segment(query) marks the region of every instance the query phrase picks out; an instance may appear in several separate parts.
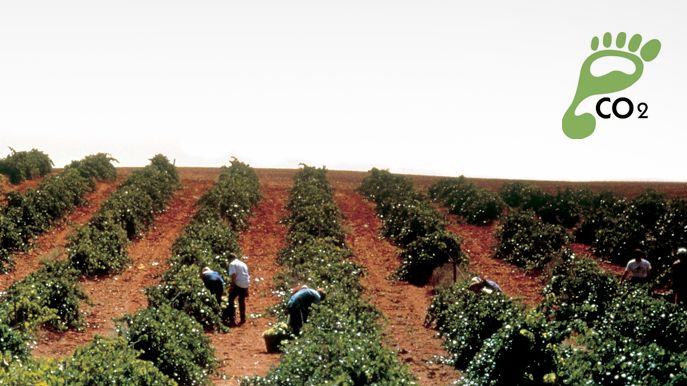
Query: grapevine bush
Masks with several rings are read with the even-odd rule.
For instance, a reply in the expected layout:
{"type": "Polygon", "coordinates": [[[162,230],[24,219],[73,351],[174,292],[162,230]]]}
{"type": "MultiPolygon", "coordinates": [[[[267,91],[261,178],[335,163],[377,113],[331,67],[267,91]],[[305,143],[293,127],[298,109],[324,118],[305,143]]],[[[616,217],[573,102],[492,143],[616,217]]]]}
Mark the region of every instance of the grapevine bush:
{"type": "Polygon", "coordinates": [[[87,298],[78,285],[78,272],[64,262],[56,261],[46,261],[42,268],[30,274],[23,279],[14,283],[4,292],[0,296],[0,323],[5,323],[11,327],[30,333],[42,326],[61,331],[71,328],[80,328],[83,324],[83,319],[78,307],[81,301],[87,298]]]}
{"type": "Polygon", "coordinates": [[[260,199],[259,186],[259,180],[254,170],[248,165],[234,158],[229,167],[223,166],[218,182],[209,193],[202,197],[199,203],[201,207],[206,208],[215,213],[225,220],[233,231],[239,231],[244,230],[247,226],[247,221],[252,209],[260,199]]]}
{"type": "Polygon", "coordinates": [[[439,181],[429,188],[429,194],[431,198],[441,201],[448,209],[450,213],[463,217],[465,221],[471,224],[486,224],[498,218],[503,210],[504,204],[501,198],[496,194],[484,189],[479,188],[474,184],[466,180],[464,176],[456,178],[446,178],[439,181]]]}
{"type": "Polygon", "coordinates": [[[653,190],[648,190],[633,199],[622,199],[607,193],[600,194],[575,233],[576,240],[591,245],[593,253],[623,266],[630,260],[632,251],[637,248],[645,250],[651,263],[656,279],[655,283],[660,285],[665,282],[667,270],[674,259],[673,255],[679,246],[684,246],[687,241],[687,231],[685,219],[687,212],[687,204],[681,199],[668,199],[653,190]]]}
{"type": "Polygon", "coordinates": [[[83,177],[107,181],[111,181],[115,180],[117,175],[116,170],[112,164],[113,161],[118,162],[117,160],[108,154],[104,153],[99,153],[87,156],[81,160],[73,161],[65,167],[65,170],[72,169],[76,169],[83,177]]]}
{"type": "Polygon", "coordinates": [[[567,236],[564,228],[558,225],[547,224],[538,219],[532,211],[515,211],[504,217],[499,227],[497,238],[499,242],[495,256],[519,266],[529,269],[540,269],[567,243],[567,236]]]}
{"type": "Polygon", "coordinates": [[[631,384],[656,386],[663,385],[683,385],[687,383],[687,373],[686,369],[687,357],[684,353],[673,353],[655,344],[639,345],[632,337],[625,337],[612,331],[606,331],[602,333],[588,331],[584,334],[575,337],[566,345],[560,346],[558,378],[561,384],[579,385],[584,384],[593,384],[619,386],[631,384]]]}
{"type": "Polygon", "coordinates": [[[0,383],[8,385],[103,385],[107,384],[122,385],[154,385],[173,386],[177,383],[160,372],[151,362],[137,359],[139,352],[129,347],[123,339],[107,339],[97,336],[94,341],[84,347],[78,348],[73,355],[62,360],[30,360],[23,362],[15,362],[6,370],[0,369],[0,383]]]}
{"type": "Polygon", "coordinates": [[[206,266],[218,272],[226,272],[233,257],[241,255],[237,239],[236,231],[245,228],[248,217],[260,198],[258,177],[248,165],[233,158],[230,167],[223,167],[218,182],[199,200],[198,210],[181,236],[174,243],[169,261],[172,268],[164,274],[159,285],[147,290],[150,307],[161,307],[166,304],[191,316],[205,328],[223,331],[227,328],[223,323],[220,306],[215,298],[204,285],[199,275],[202,268],[206,266]]]}
{"type": "Polygon", "coordinates": [[[540,385],[550,383],[555,383],[557,365],[556,360],[557,356],[554,349],[558,343],[557,335],[551,333],[544,317],[535,311],[531,311],[519,315],[509,320],[495,333],[485,340],[480,350],[470,362],[458,384],[479,386],[486,385],[540,385]]]}
{"type": "Polygon", "coordinates": [[[0,174],[6,175],[12,184],[17,184],[25,180],[29,180],[49,174],[52,170],[54,164],[47,154],[36,149],[29,151],[16,151],[10,147],[11,154],[0,160],[0,174]]]}
{"type": "Polygon", "coordinates": [[[13,192],[7,195],[7,205],[0,208],[0,272],[6,272],[12,268],[13,262],[10,256],[14,252],[27,249],[33,238],[45,232],[60,218],[78,206],[82,204],[86,194],[94,189],[96,180],[105,180],[110,179],[111,173],[115,173],[114,168],[110,163],[110,159],[89,155],[91,164],[99,166],[92,172],[83,172],[80,165],[69,168],[57,175],[45,178],[36,189],[28,190],[22,193],[13,192]]]}
{"type": "Polygon", "coordinates": [[[151,164],[133,173],[104,203],[88,224],[77,233],[69,242],[69,259],[72,265],[87,276],[120,272],[127,266],[130,260],[125,248],[128,241],[144,232],[152,223],[155,213],[165,208],[172,194],[179,184],[179,178],[175,168],[163,155],[157,155],[151,159],[151,164]]]}
{"type": "Polygon", "coordinates": [[[449,353],[456,368],[464,369],[482,346],[483,342],[501,328],[508,321],[521,311],[515,303],[499,292],[476,294],[467,289],[468,283],[458,282],[452,286],[439,292],[434,298],[429,308],[426,320],[427,324],[436,326],[444,339],[444,345],[449,353]]]}
{"type": "Polygon", "coordinates": [[[509,207],[523,209],[525,210],[530,209],[536,211],[545,204],[546,198],[546,194],[539,188],[530,184],[519,182],[513,182],[502,185],[499,194],[503,200],[509,207]]]}
{"type": "Polygon", "coordinates": [[[566,228],[573,228],[586,214],[590,212],[596,197],[588,188],[570,189],[572,188],[559,189],[555,195],[550,194],[533,185],[521,182],[514,182],[503,185],[499,193],[502,198],[511,208],[515,208],[534,211],[544,222],[552,224],[560,225],[566,228]]]}
{"type": "Polygon", "coordinates": [[[125,316],[125,324],[120,325],[122,336],[126,338],[132,348],[141,352],[139,359],[150,361],[164,374],[184,385],[203,385],[208,384],[208,376],[217,366],[217,362],[214,356],[214,351],[210,344],[209,339],[204,333],[203,326],[186,314],[166,305],[159,307],[154,307],[139,311],[133,316],[129,315],[125,316]]]}
{"type": "Polygon", "coordinates": [[[620,290],[617,279],[610,273],[601,270],[593,260],[586,258],[579,258],[568,252],[563,254],[564,258],[553,269],[548,283],[543,291],[544,300],[540,307],[551,318],[564,324],[563,328],[568,328],[567,322],[581,321],[591,325],[597,321],[606,310],[610,303],[619,296],[620,290]]]}
{"type": "Polygon", "coordinates": [[[414,380],[405,366],[400,364],[395,354],[382,346],[378,323],[379,312],[361,298],[360,276],[363,272],[361,268],[349,260],[351,252],[343,242],[340,213],[334,204],[331,188],[326,179],[326,170],[304,166],[295,178],[288,206],[291,213],[285,221],[289,228],[289,245],[279,253],[279,261],[285,270],[275,278],[284,296],[280,309],[284,310],[290,293],[288,289],[296,284],[307,282],[310,287],[325,287],[328,296],[322,304],[314,306],[308,321],[297,339],[282,346],[284,354],[279,365],[271,370],[265,377],[256,377],[242,381],[242,385],[302,385],[339,384],[362,385],[372,384],[387,385],[414,384],[414,380]],[[325,214],[336,216],[324,223],[319,218],[325,214]]]}
{"type": "MultiPolygon", "coordinates": [[[[6,365],[14,361],[25,360],[30,354],[29,349],[27,344],[28,336],[17,329],[8,325],[8,321],[6,320],[4,315],[0,315],[0,356],[4,365],[6,365]]],[[[3,365],[0,365],[0,371],[2,371],[3,365]]]]}
{"type": "Polygon", "coordinates": [[[459,385],[492,385],[595,384],[624,385],[628,384],[669,385],[683,384],[687,378],[686,346],[684,336],[687,332],[687,312],[684,308],[653,297],[644,289],[620,284],[615,276],[603,271],[591,260],[565,250],[557,254],[548,285],[543,290],[544,300],[535,310],[526,311],[497,294],[482,294],[478,296],[465,289],[465,284],[458,284],[437,294],[428,312],[427,321],[435,324],[445,340],[444,344],[457,367],[465,369],[459,385]]]}
{"type": "Polygon", "coordinates": [[[147,290],[148,299],[150,307],[160,307],[167,305],[184,312],[193,318],[205,328],[221,330],[224,328],[221,317],[220,307],[215,298],[205,286],[199,275],[200,269],[193,265],[179,265],[164,273],[160,284],[147,290]]]}
{"type": "Polygon", "coordinates": [[[466,259],[460,248],[460,239],[445,229],[445,219],[438,211],[434,209],[426,198],[413,190],[412,184],[404,177],[392,174],[387,171],[373,168],[370,173],[363,181],[359,189],[361,193],[376,203],[377,212],[382,221],[382,234],[393,241],[402,250],[400,256],[402,260],[398,275],[402,279],[415,284],[425,284],[429,279],[434,269],[448,262],[460,264],[466,259]]]}

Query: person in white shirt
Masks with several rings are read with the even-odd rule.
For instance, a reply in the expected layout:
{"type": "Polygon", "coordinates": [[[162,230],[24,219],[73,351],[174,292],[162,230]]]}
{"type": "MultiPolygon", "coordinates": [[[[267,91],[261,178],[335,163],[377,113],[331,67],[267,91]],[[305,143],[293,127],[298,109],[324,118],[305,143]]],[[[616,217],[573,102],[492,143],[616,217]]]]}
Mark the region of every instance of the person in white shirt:
{"type": "Polygon", "coordinates": [[[230,326],[236,326],[235,313],[235,307],[234,302],[238,296],[240,320],[239,324],[244,324],[246,321],[246,311],[245,300],[249,295],[249,291],[250,277],[248,267],[244,261],[248,258],[244,256],[241,258],[235,257],[230,263],[228,270],[229,277],[231,278],[231,282],[227,309],[230,322],[230,326]]]}
{"type": "Polygon", "coordinates": [[[649,261],[645,259],[645,253],[639,249],[635,249],[633,252],[633,259],[628,262],[624,272],[621,278],[621,283],[630,275],[630,282],[639,284],[648,282],[652,267],[649,261]]]}

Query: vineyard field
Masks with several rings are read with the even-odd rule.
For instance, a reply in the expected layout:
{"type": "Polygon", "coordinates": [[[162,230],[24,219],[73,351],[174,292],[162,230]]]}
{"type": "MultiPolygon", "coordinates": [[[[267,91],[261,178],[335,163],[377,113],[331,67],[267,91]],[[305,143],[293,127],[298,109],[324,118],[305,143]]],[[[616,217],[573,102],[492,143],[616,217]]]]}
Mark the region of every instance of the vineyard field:
{"type": "MultiPolygon", "coordinates": [[[[0,296],[12,296],[45,272],[68,272],[59,264],[76,268],[65,281],[83,293],[73,299],[79,317],[63,324],[57,316],[28,309],[43,319],[27,328],[12,324],[17,312],[8,302],[0,311],[0,338],[26,342],[26,350],[7,344],[0,367],[0,384],[47,381],[50,367],[78,357],[87,368],[89,353],[141,370],[152,363],[157,368],[146,374],[164,384],[289,385],[285,377],[305,385],[308,379],[331,383],[447,385],[462,378],[461,384],[507,384],[561,384],[589,379],[606,384],[605,377],[584,365],[592,360],[609,359],[604,371],[612,373],[626,367],[612,361],[644,344],[642,354],[662,364],[655,373],[629,372],[640,385],[648,378],[687,380],[684,344],[669,340],[687,331],[687,311],[669,302],[666,271],[656,278],[654,296],[633,292],[619,283],[625,256],[611,237],[624,237],[619,229],[590,228],[595,239],[581,233],[591,212],[572,212],[564,205],[579,197],[595,209],[597,194],[610,191],[617,200],[617,213],[633,215],[627,208],[658,208],[638,213],[636,222],[649,219],[670,230],[670,212],[681,213],[680,200],[687,200],[687,183],[522,181],[546,204],[516,207],[510,200],[516,181],[472,178],[446,181],[442,177],[328,170],[305,166],[298,169],[254,169],[236,160],[222,168],[179,167],[159,161],[155,173],[178,175],[178,181],[159,179],[155,188],[146,185],[149,178],[136,177],[144,168],[116,167],[116,179],[96,180],[75,207],[34,235],[24,250],[10,250],[12,264],[0,277],[0,296]],[[212,298],[193,296],[203,282],[193,276],[200,266],[210,265],[224,274],[230,253],[246,254],[252,280],[247,305],[248,322],[229,329],[212,298]],[[298,339],[283,344],[281,353],[266,353],[262,332],[284,320],[288,288],[302,284],[325,287],[329,292],[298,339]],[[602,299],[601,288],[654,312],[669,313],[675,322],[661,338],[662,319],[638,332],[637,342],[627,342],[632,320],[618,320],[594,308],[579,306],[569,288],[587,289],[571,277],[588,274],[590,298],[619,313],[630,311],[613,299],[602,299]],[[142,343],[145,329],[170,320],[182,327],[173,334],[200,334],[195,343],[168,337],[177,354],[193,356],[195,363],[182,366],[142,343]],[[475,275],[492,279],[503,289],[503,299],[473,299],[463,284],[475,275]],[[128,207],[127,191],[144,191],[151,197],[143,210],[128,207]],[[518,362],[524,374],[502,362],[517,357],[520,349],[531,353],[536,363],[518,362]],[[115,247],[97,245],[101,240],[82,230],[88,227],[108,235],[115,247]],[[614,349],[605,349],[591,331],[613,335],[614,349]],[[463,330],[453,317],[488,323],[463,330]],[[108,249],[117,250],[118,261],[105,261],[108,249]],[[135,351],[119,350],[111,348],[127,342],[135,351]],[[603,324],[617,326],[618,335],[602,328],[603,324]],[[175,290],[181,277],[190,288],[175,290]],[[124,230],[110,230],[111,222],[121,223],[124,230]],[[213,248],[195,245],[197,236],[213,248]],[[41,260],[60,263],[42,268],[41,260]],[[475,347],[488,338],[491,347],[475,347]],[[218,240],[235,240],[219,246],[212,243],[218,240]],[[203,234],[204,227],[222,235],[203,234]],[[492,212],[474,212],[482,205],[492,212]],[[588,348],[589,352],[574,351],[577,346],[588,348]],[[580,335],[564,336],[573,329],[580,335]],[[522,246],[535,238],[540,242],[522,246]],[[507,330],[508,321],[517,331],[507,330]],[[563,280],[569,287],[556,286],[563,280]]],[[[657,230],[644,240],[628,239],[662,258],[656,265],[665,271],[668,249],[657,230]]],[[[56,167],[48,176],[5,187],[3,193],[21,195],[65,171],[56,167]]],[[[74,380],[79,370],[68,367],[59,376],[74,380]]]]}

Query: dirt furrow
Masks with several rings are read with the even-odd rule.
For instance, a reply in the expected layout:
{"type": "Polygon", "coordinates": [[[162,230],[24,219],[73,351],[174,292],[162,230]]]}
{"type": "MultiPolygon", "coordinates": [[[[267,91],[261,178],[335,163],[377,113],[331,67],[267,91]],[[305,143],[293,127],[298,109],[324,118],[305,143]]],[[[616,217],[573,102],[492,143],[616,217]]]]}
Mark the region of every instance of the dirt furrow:
{"type": "MultiPolygon", "coordinates": [[[[33,179],[23,181],[18,184],[11,184],[6,176],[0,174],[0,192],[4,193],[15,192],[22,192],[26,190],[35,188],[42,182],[45,177],[52,175],[58,174],[58,172],[54,171],[45,176],[37,177],[33,179]]],[[[3,205],[5,203],[4,196],[0,201],[3,205]]]]}
{"type": "MultiPolygon", "coordinates": [[[[619,277],[623,275],[624,271],[624,267],[604,260],[594,255],[591,251],[591,247],[587,245],[579,243],[571,243],[570,246],[571,250],[577,255],[585,256],[595,261],[599,267],[605,271],[609,272],[619,277]]],[[[628,256],[628,260],[630,259],[628,256]]]]}
{"type": "Polygon", "coordinates": [[[87,223],[90,219],[99,209],[101,205],[123,180],[125,178],[121,176],[115,181],[98,183],[95,190],[86,195],[84,205],[77,208],[60,221],[50,230],[37,238],[29,251],[15,254],[12,257],[15,263],[14,269],[7,274],[0,275],[0,291],[7,289],[11,284],[23,278],[40,267],[40,261],[44,259],[62,259],[66,257],[66,245],[69,237],[76,228],[87,223]]]}
{"type": "Polygon", "coordinates": [[[380,224],[372,203],[365,201],[361,195],[352,189],[340,189],[335,191],[335,199],[344,217],[348,243],[354,251],[356,262],[367,268],[367,274],[361,280],[364,287],[364,295],[375,307],[381,311],[386,319],[384,337],[389,347],[398,351],[400,359],[409,366],[421,385],[446,385],[459,378],[459,374],[453,367],[434,363],[435,357],[448,356],[436,332],[424,326],[425,315],[433,295],[433,289],[428,286],[424,287],[413,286],[390,278],[399,265],[397,248],[379,237],[380,224]]]}
{"type": "Polygon", "coordinates": [[[517,299],[529,306],[536,306],[541,300],[541,291],[543,287],[540,276],[536,273],[528,273],[523,269],[499,259],[494,258],[497,241],[495,235],[496,223],[489,226],[481,226],[459,223],[454,215],[449,215],[450,220],[447,229],[462,238],[462,250],[469,256],[469,270],[474,273],[497,282],[506,294],[517,299]]]}
{"type": "Polygon", "coordinates": [[[247,376],[265,376],[269,369],[279,362],[281,355],[267,353],[262,334],[276,319],[267,315],[267,309],[277,303],[279,299],[273,292],[273,277],[280,269],[276,260],[277,254],[285,245],[286,227],[278,223],[285,216],[288,190],[284,188],[269,187],[262,184],[261,189],[262,198],[249,221],[249,228],[240,235],[239,242],[244,255],[248,256],[247,264],[251,275],[251,282],[249,296],[246,302],[247,323],[231,329],[229,333],[208,333],[215,350],[215,355],[220,362],[219,375],[212,380],[217,385],[238,385],[241,379],[247,376]]]}
{"type": "Polygon", "coordinates": [[[133,313],[148,306],[144,290],[158,282],[160,274],[168,268],[166,261],[170,256],[171,247],[193,215],[195,203],[213,184],[212,180],[199,181],[182,178],[182,188],[174,194],[165,212],[157,216],[151,229],[140,239],[136,240],[129,245],[128,252],[132,259],[132,265],[120,274],[81,280],[81,285],[93,305],[82,304],[82,312],[84,312],[87,325],[83,332],[69,331],[65,333],[57,333],[43,330],[39,332],[38,343],[33,350],[34,355],[40,357],[59,357],[71,354],[75,348],[90,342],[95,335],[110,336],[116,335],[115,325],[112,319],[128,313],[133,313]]]}

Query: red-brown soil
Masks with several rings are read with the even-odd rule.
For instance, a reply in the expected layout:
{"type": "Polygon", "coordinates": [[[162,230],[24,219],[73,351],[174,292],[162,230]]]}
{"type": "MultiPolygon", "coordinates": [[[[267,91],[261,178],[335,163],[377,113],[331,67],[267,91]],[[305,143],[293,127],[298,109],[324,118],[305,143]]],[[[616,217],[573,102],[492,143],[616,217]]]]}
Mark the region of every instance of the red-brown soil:
{"type": "MultiPolygon", "coordinates": [[[[239,242],[244,255],[248,256],[247,264],[251,275],[251,282],[249,297],[246,301],[247,322],[243,325],[231,329],[229,333],[209,333],[216,357],[220,362],[219,374],[212,379],[216,385],[238,385],[244,376],[265,376],[268,370],[279,362],[281,355],[267,353],[262,335],[275,321],[274,317],[269,316],[267,309],[277,303],[280,299],[272,293],[274,286],[272,278],[280,269],[276,261],[277,254],[285,245],[286,227],[278,223],[286,214],[286,207],[291,179],[270,179],[271,174],[264,171],[260,173],[262,199],[254,210],[247,230],[241,233],[239,242]]],[[[238,303],[236,309],[238,321],[238,303]]]]}
{"type": "Polygon", "coordinates": [[[92,340],[95,335],[110,336],[116,335],[115,325],[112,319],[148,307],[144,289],[157,283],[161,274],[168,268],[166,261],[170,256],[171,247],[193,215],[195,203],[213,184],[217,173],[216,169],[204,180],[199,181],[197,177],[185,178],[182,172],[181,187],[173,196],[166,210],[157,216],[150,230],[139,239],[132,242],[128,248],[128,252],[132,259],[132,265],[120,274],[90,279],[85,278],[81,280],[81,285],[93,305],[82,304],[82,311],[85,315],[86,327],[82,332],[72,331],[57,333],[49,331],[41,331],[33,354],[40,357],[59,357],[71,354],[75,348],[84,345],[92,340]]]}
{"type": "MultiPolygon", "coordinates": [[[[442,341],[437,335],[435,331],[424,326],[424,319],[434,291],[430,286],[418,287],[389,278],[399,266],[398,250],[388,242],[380,238],[380,223],[374,209],[374,204],[367,201],[348,184],[348,188],[339,188],[335,190],[335,199],[344,217],[348,244],[353,249],[355,261],[367,269],[367,273],[362,279],[365,298],[383,313],[385,318],[383,335],[387,346],[397,351],[401,361],[407,364],[421,385],[446,385],[459,378],[459,374],[453,367],[431,362],[437,357],[448,356],[442,345],[442,341]]],[[[330,177],[335,187],[340,185],[330,177]]]]}
{"type": "Polygon", "coordinates": [[[494,258],[497,241],[495,235],[496,224],[488,226],[480,226],[458,223],[455,216],[449,215],[450,222],[446,229],[462,237],[461,248],[468,255],[470,272],[475,273],[484,278],[493,280],[501,287],[505,294],[517,299],[528,306],[535,306],[541,299],[541,291],[543,284],[539,274],[534,272],[528,272],[518,267],[499,259],[494,258]]]}
{"type": "MultiPolygon", "coordinates": [[[[336,199],[345,217],[349,243],[355,252],[357,261],[368,268],[368,274],[363,280],[365,295],[386,317],[384,336],[389,347],[398,350],[400,358],[407,363],[423,385],[446,384],[457,378],[457,373],[449,367],[426,363],[435,355],[446,355],[433,331],[425,329],[422,324],[432,293],[431,287],[416,287],[394,281],[387,278],[398,265],[397,249],[378,237],[379,222],[374,212],[374,207],[355,192],[366,172],[329,171],[328,175],[336,194],[336,199]]],[[[142,290],[157,283],[159,275],[167,268],[165,262],[169,256],[171,245],[193,214],[195,201],[214,183],[219,172],[218,168],[180,168],[183,187],[172,199],[169,209],[157,217],[154,228],[130,245],[129,251],[135,261],[123,274],[81,281],[94,306],[83,306],[88,324],[86,331],[58,334],[41,331],[34,354],[45,357],[59,357],[71,353],[77,346],[87,344],[95,334],[115,335],[114,326],[110,319],[148,306],[142,290]]],[[[285,213],[284,209],[295,170],[271,169],[258,169],[263,199],[254,210],[249,229],[240,236],[240,245],[247,256],[253,280],[247,305],[248,323],[225,334],[209,333],[221,365],[219,371],[226,375],[213,378],[217,384],[237,384],[242,376],[263,375],[280,360],[280,355],[266,354],[261,334],[274,319],[267,316],[250,318],[250,314],[266,314],[264,309],[279,301],[272,293],[272,276],[280,270],[276,263],[276,254],[284,244],[285,228],[277,222],[285,213]]],[[[542,286],[535,275],[528,275],[516,267],[493,258],[495,243],[493,226],[473,226],[461,224],[453,217],[449,229],[463,237],[463,248],[470,256],[470,270],[497,281],[508,295],[521,298],[525,304],[534,304],[540,299],[539,290],[542,286]]],[[[610,190],[628,196],[636,195],[645,188],[652,187],[673,197],[687,197],[687,184],[635,183],[564,183],[530,182],[553,192],[557,186],[589,186],[593,191],[610,190]]],[[[50,250],[62,248],[70,229],[56,230],[38,240],[34,249],[37,256],[54,257],[50,250]]],[[[81,224],[89,218],[88,214],[75,214],[84,211],[91,213],[97,208],[78,208],[65,224],[81,224]]],[[[417,187],[422,189],[437,181],[440,177],[410,176],[417,187]]],[[[479,185],[496,191],[505,181],[469,179],[479,185]]],[[[95,207],[107,194],[101,190],[88,197],[95,207]]],[[[578,253],[587,251],[585,246],[573,246],[578,253]]],[[[600,265],[618,272],[622,267],[600,265]]],[[[31,265],[27,263],[27,268],[20,270],[25,274],[31,271],[31,265]]],[[[4,287],[12,280],[0,277],[4,287]]],[[[121,175],[132,168],[117,168],[121,175]]],[[[17,256],[18,263],[26,256],[17,256]]]]}
{"type": "MultiPolygon", "coordinates": [[[[28,189],[32,189],[38,186],[45,177],[46,176],[39,177],[29,180],[25,180],[18,184],[11,184],[8,179],[4,175],[0,175],[0,193],[18,192],[22,192],[28,189]]],[[[51,174],[57,173],[59,171],[53,171],[51,174]]]]}
{"type": "Polygon", "coordinates": [[[98,183],[94,191],[86,195],[85,200],[86,204],[77,208],[60,221],[49,231],[38,237],[29,251],[12,255],[16,266],[11,272],[0,276],[0,291],[7,289],[14,282],[22,279],[29,274],[39,268],[41,259],[62,259],[66,257],[66,246],[68,238],[77,227],[85,224],[100,207],[105,200],[117,187],[124,177],[120,175],[116,181],[98,183]]]}

